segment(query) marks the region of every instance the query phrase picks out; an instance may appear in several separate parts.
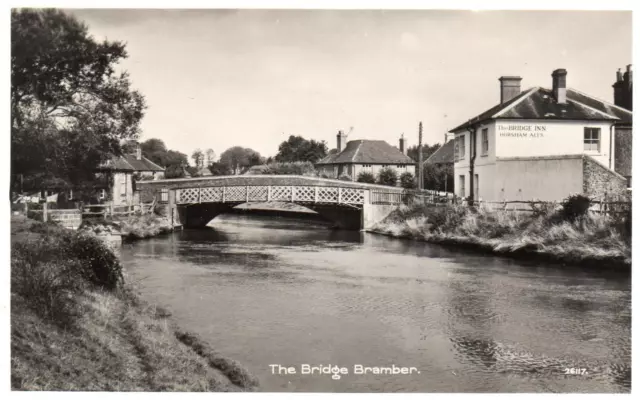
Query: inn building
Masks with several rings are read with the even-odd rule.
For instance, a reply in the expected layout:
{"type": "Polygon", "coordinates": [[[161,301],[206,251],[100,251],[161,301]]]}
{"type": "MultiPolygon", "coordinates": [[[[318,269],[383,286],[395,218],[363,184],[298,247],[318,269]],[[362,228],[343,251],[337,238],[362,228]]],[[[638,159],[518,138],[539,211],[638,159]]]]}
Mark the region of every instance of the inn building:
{"type": "Polygon", "coordinates": [[[451,130],[454,135],[454,189],[457,196],[484,201],[527,201],[532,200],[559,201],[574,193],[583,193],[593,198],[602,198],[625,193],[631,184],[631,126],[632,122],[631,99],[631,65],[625,74],[618,72],[618,79],[614,86],[615,105],[567,87],[567,70],[558,68],[551,75],[551,88],[534,87],[521,91],[521,76],[504,76],[500,78],[500,103],[451,130]]]}

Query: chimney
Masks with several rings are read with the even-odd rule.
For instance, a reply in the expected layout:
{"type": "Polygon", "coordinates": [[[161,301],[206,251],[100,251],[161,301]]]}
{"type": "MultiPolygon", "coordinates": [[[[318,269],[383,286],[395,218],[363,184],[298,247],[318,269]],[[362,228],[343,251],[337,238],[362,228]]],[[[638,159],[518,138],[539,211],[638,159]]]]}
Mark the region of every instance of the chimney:
{"type": "Polygon", "coordinates": [[[136,158],[137,160],[141,160],[142,156],[141,147],[139,143],[136,143],[136,158]]]}
{"type": "Polygon", "coordinates": [[[519,95],[521,90],[521,83],[522,78],[517,76],[503,76],[499,78],[500,84],[500,102],[501,104],[510,100],[519,95]]]}
{"type": "Polygon", "coordinates": [[[626,70],[623,74],[619,68],[616,74],[616,82],[612,85],[614,89],[614,104],[618,106],[622,107],[628,110],[632,111],[632,65],[627,65],[626,70]]]}
{"type": "Polygon", "coordinates": [[[406,138],[404,138],[404,134],[402,134],[399,140],[399,149],[402,153],[406,155],[407,150],[406,145],[406,138]]]}
{"type": "Polygon", "coordinates": [[[566,81],[567,71],[564,69],[555,69],[552,74],[552,88],[553,94],[558,104],[566,104],[566,81]]]}
{"type": "Polygon", "coordinates": [[[337,135],[337,151],[339,154],[342,150],[342,148],[345,136],[343,131],[341,130],[340,129],[337,135]]]}

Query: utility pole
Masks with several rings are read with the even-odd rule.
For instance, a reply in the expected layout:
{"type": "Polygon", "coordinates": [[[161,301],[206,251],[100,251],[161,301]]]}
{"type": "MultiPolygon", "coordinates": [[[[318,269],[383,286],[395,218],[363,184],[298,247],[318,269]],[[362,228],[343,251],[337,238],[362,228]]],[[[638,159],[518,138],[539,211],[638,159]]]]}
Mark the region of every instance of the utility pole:
{"type": "Polygon", "coordinates": [[[422,123],[420,120],[419,124],[419,128],[418,149],[418,190],[422,190],[424,185],[423,178],[423,168],[422,164],[423,164],[422,141],[422,123]]]}

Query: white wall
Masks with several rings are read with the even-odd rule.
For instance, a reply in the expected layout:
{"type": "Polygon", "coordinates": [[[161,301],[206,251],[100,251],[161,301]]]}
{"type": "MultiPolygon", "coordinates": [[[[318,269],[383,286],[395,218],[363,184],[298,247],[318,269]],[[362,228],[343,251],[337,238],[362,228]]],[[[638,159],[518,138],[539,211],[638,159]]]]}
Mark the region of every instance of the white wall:
{"type": "MultiPolygon", "coordinates": [[[[602,164],[609,167],[610,142],[610,129],[611,123],[605,122],[573,121],[542,121],[538,122],[532,121],[500,120],[495,122],[496,128],[496,157],[520,157],[587,154],[593,157],[602,164]],[[600,151],[584,151],[584,127],[600,128],[600,151]]],[[[612,167],[614,161],[612,156],[612,167]]]]}
{"type": "Polygon", "coordinates": [[[119,172],[113,174],[113,178],[112,199],[114,205],[124,205],[131,204],[133,200],[132,173],[125,173],[119,172]]]}
{"type": "Polygon", "coordinates": [[[365,171],[371,173],[377,178],[380,171],[385,167],[389,167],[394,170],[395,170],[399,178],[402,173],[409,172],[415,177],[415,164],[408,164],[399,166],[400,164],[396,165],[396,164],[385,165],[375,164],[354,164],[354,173],[352,177],[355,182],[359,173],[365,171]]]}

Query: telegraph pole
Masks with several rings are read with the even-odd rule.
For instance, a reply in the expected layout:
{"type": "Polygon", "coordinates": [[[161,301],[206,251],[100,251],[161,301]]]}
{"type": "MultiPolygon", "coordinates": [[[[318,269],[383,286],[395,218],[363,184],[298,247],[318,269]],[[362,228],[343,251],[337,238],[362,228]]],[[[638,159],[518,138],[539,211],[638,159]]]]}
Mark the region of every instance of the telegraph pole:
{"type": "Polygon", "coordinates": [[[422,123],[420,120],[419,124],[419,128],[418,149],[418,190],[422,190],[424,185],[423,176],[423,168],[422,164],[423,164],[422,141],[422,123]]]}

